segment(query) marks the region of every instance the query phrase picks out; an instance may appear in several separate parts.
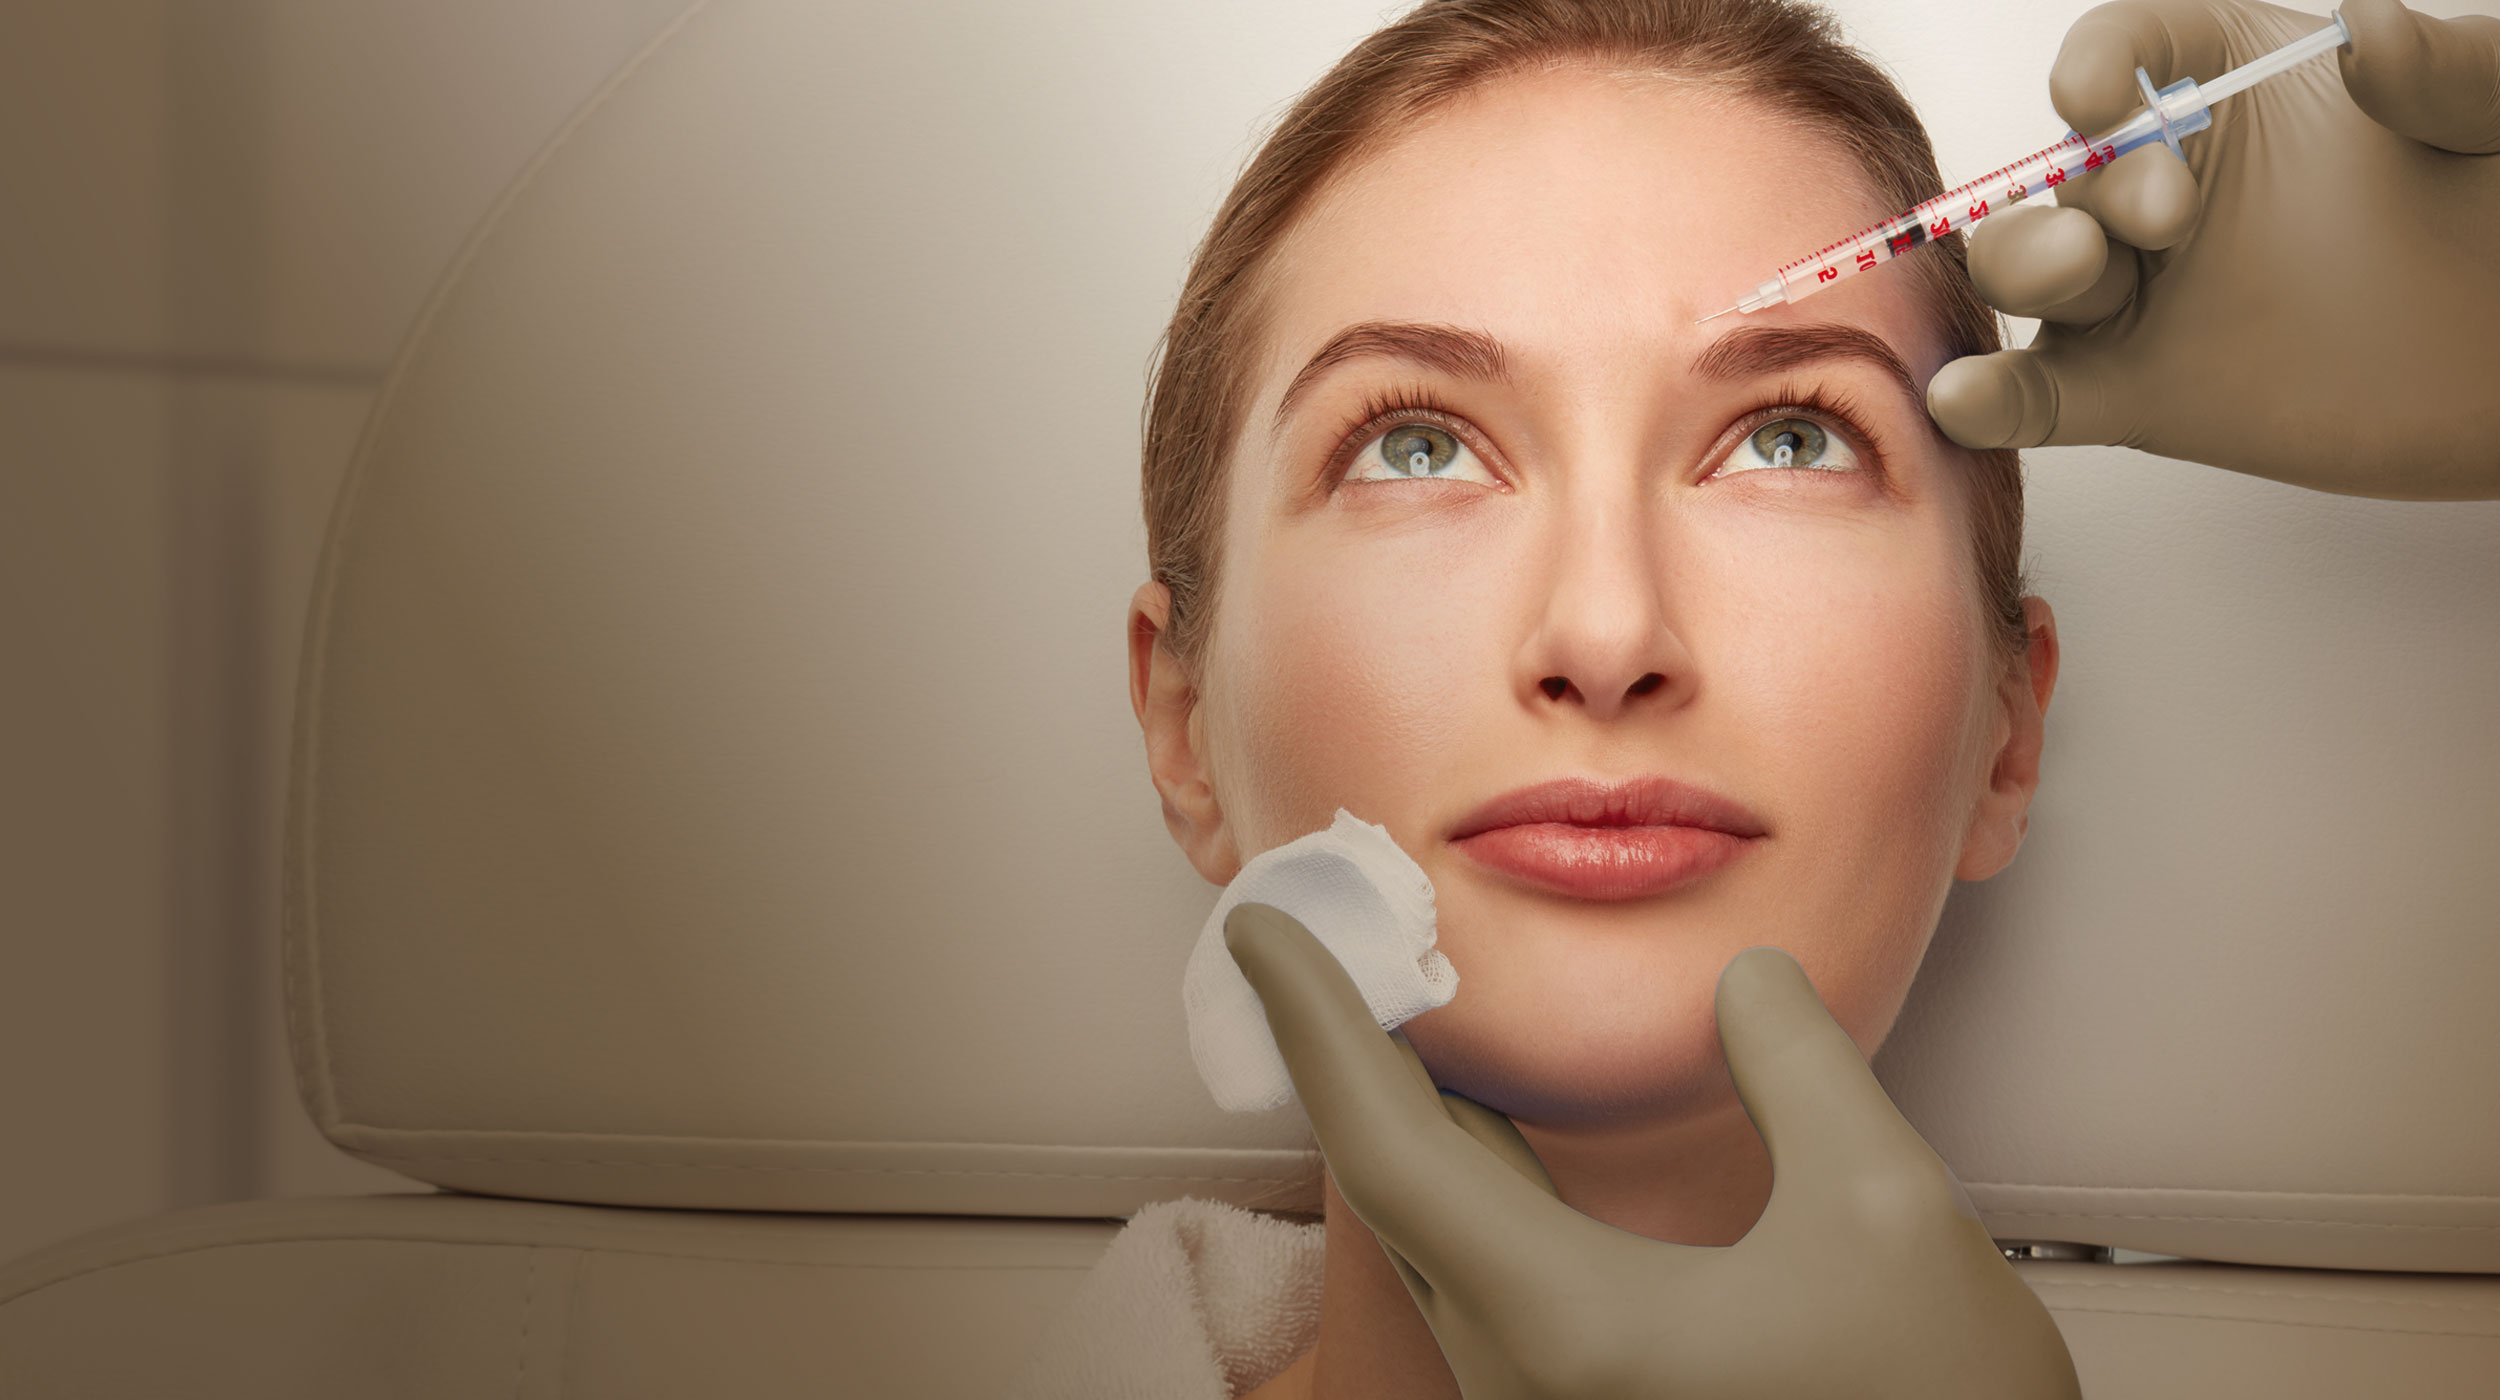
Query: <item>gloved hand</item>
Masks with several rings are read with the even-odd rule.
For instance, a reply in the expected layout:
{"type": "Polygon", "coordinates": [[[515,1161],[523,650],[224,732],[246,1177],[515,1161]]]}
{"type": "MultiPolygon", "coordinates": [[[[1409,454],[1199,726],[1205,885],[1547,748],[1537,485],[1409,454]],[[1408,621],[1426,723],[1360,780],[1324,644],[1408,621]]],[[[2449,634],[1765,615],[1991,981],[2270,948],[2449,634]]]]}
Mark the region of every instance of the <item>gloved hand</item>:
{"type": "Polygon", "coordinates": [[[1772,1155],[1775,1182],[1767,1209],[1743,1240],[1725,1249],[1664,1244],[1603,1224],[1562,1204],[1533,1152],[1505,1116],[1435,1086],[1403,1036],[1382,1033],[1344,969],[1301,924],[1271,906],[1243,903],[1226,917],[1226,945],[1258,994],[1341,1196],[1383,1243],[1469,1400],[1615,1400],[1619,1397],[1918,1397],[1922,1400],[2027,1400],[2080,1395],[2070,1358],[2054,1322],[1988,1237],[1944,1163],[1900,1116],[1794,959],[1773,948],[1751,948],[1730,962],[1716,990],[1719,1033],[1742,1100],[1772,1155]]]}
{"type": "MultiPolygon", "coordinates": [[[[2107,442],[2344,494],[2413,499],[2500,498],[2500,154],[2500,44],[2500,19],[2414,16],[2393,0],[2344,0],[2352,44],[2216,103],[2210,130],[2183,139],[2186,163],[2154,144],[2059,187],[2056,207],[2021,205],[1974,226],[1969,258],[1979,293],[2003,312],[2044,320],[2031,348],[1951,361],[1930,382],[1929,408],[1946,435],[1970,448],[2107,442]]],[[[2049,76],[2057,113],[2088,138],[2112,128],[2144,106],[2132,71],[2141,64],[2158,88],[2185,75],[2207,80],[2332,21],[2250,0],[2121,0],[2092,9],[2072,25],[2049,76]]]]}

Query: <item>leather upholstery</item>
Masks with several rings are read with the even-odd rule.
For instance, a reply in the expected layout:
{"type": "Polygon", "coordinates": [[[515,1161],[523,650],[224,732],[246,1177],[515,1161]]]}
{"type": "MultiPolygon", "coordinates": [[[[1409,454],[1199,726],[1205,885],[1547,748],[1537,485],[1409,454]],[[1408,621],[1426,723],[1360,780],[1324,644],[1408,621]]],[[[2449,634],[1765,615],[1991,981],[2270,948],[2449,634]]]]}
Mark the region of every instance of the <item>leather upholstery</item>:
{"type": "MultiPolygon", "coordinates": [[[[723,1],[700,10],[612,84],[521,178],[446,279],[407,346],[340,497],[307,639],[289,828],[286,1005],[304,1102],[339,1147],[428,1183],[575,1206],[444,1196],[218,1208],[75,1241],[0,1275],[0,1389],[15,1394],[340,1394],[582,1390],[603,1394],[986,1394],[1120,1215],[1176,1195],[1308,1207],[1315,1159],[1296,1116],[1218,1114],[1191,1072],[1177,992],[1190,937],[1213,898],[1163,835],[1123,690],[1120,618],[1143,568],[1133,453],[1144,352],[1169,305],[1170,231],[1133,202],[1204,173],[1070,76],[1030,65],[1018,6],[967,24],[940,8],[723,1]],[[980,104],[939,101],[930,74],[983,91],[980,104]]],[[[1878,1070],[1998,1233],[2282,1267],[2024,1265],[2071,1340],[2092,1395],[2483,1393],[2500,1366],[2500,1282],[2500,1253],[2500,945],[2498,735],[2487,723],[2500,631],[2455,624],[2500,584],[2500,514],[2316,500],[2107,453],[2034,458],[2035,545],[2084,564],[2042,583],[2066,616],[2067,656],[2032,847],[2006,878],[1959,894],[1878,1070]]],[[[1185,99],[1186,73],[1138,73],[1137,111],[1185,99]]]]}
{"type": "Polygon", "coordinates": [[[875,7],[729,3],[700,12],[558,140],[451,271],[413,334],[340,497],[314,600],[299,698],[286,886],[289,1021],[306,1105],[338,1146],[415,1178],[464,1189],[636,1205],[1101,1216],[1182,1194],[1315,1205],[1308,1131],[1295,1117],[1222,1115],[1190,1065],[1178,990],[1189,943],[1214,896],[1164,836],[1124,687],[1123,610],[1142,568],[1133,443],[1147,322],[1086,317],[1087,287],[1129,285],[1133,250],[1063,228],[1062,201],[1110,178],[1105,151],[1044,179],[1019,128],[1061,95],[987,70],[1013,56],[875,7]],[[1001,101],[982,110],[921,103],[921,73],[986,84],[1001,101]]]}
{"type": "Polygon", "coordinates": [[[2172,1263],[2138,1264],[2030,1263],[2016,1268],[2049,1308],[2067,1342],[2085,1395],[2093,1400],[2196,1400],[2225,1395],[2348,1400],[2366,1396],[2456,1397],[2488,1396],[2500,1361],[2500,1279],[2305,1271],[2172,1263]]]}
{"type": "MultiPolygon", "coordinates": [[[[89,1236],[0,1268],[0,1391],[13,1397],[185,1395],[200,1400],[361,1395],[674,1397],[701,1394],[768,1400],[860,1395],[973,1400],[999,1394],[1056,1307],[1105,1246],[1117,1223],[669,1212],[455,1197],[258,1202],[190,1210],[89,1236]]],[[[2480,1400],[2500,1370],[2500,1281],[2171,1265],[2018,1264],[2058,1320],[2089,1396],[2173,1400],[2242,1395],[2480,1400]]]]}
{"type": "Polygon", "coordinates": [[[247,1203],[194,1209],[82,1237],[0,1268],[0,1392],[13,1398],[186,1396],[196,1400],[369,1396],[660,1397],[992,1397],[1003,1391],[1048,1317],[1114,1234],[1117,1222],[949,1220],[648,1211],[448,1196],[414,1195],[247,1203]]]}

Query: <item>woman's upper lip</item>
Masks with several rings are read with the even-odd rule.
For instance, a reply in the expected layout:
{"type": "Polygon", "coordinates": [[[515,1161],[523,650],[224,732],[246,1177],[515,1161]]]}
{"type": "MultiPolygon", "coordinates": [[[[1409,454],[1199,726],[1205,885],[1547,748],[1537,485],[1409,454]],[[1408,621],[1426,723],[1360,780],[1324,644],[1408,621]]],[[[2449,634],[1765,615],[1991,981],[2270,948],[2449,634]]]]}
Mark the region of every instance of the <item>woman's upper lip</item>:
{"type": "Polygon", "coordinates": [[[1548,822],[1597,827],[1655,825],[1691,826],[1756,838],[1766,832],[1760,819],[1732,800],[1701,788],[1653,774],[1613,783],[1583,778],[1559,779],[1513,790],[1484,803],[1459,821],[1448,839],[1456,841],[1499,827],[1548,822]]]}

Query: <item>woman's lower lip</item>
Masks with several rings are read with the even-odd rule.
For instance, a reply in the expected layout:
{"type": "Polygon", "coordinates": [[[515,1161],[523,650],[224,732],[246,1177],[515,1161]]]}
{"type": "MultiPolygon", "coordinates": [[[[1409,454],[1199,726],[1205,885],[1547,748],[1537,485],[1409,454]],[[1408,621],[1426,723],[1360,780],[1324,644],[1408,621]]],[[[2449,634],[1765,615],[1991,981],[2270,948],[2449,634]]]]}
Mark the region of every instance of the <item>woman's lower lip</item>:
{"type": "Polygon", "coordinates": [[[1692,826],[1587,827],[1563,823],[1535,823],[1493,828],[1453,843],[1481,863],[1567,896],[1598,900],[1634,899],[1664,892],[1723,867],[1743,852],[1750,839],[1692,826]]]}

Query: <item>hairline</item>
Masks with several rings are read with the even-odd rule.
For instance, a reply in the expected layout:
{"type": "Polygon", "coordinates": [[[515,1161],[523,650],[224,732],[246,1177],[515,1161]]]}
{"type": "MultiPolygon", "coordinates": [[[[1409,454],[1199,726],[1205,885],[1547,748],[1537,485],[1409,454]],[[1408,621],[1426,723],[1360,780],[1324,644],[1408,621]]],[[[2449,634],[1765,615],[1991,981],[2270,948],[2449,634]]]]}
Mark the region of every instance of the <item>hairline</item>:
{"type": "MultiPolygon", "coordinates": [[[[1277,353],[1270,341],[1274,329],[1278,280],[1291,261],[1311,214],[1396,145],[1468,97],[1515,76],[1575,69],[1621,83],[1672,85],[1710,95],[1769,123],[1820,138],[1838,147],[1840,170],[1877,204],[1884,198],[1876,165],[1867,158],[1858,133],[1843,120],[1787,105],[1746,84],[1742,76],[1695,63],[1630,61],[1638,55],[1592,47],[1528,54],[1485,70],[1446,90],[1425,93],[1388,110],[1340,151],[1334,166],[1313,180],[1281,214],[1279,228],[1263,250],[1243,265],[1234,322],[1228,329],[1246,352],[1233,357],[1225,380],[1213,386],[1218,398],[1211,498],[1217,517],[1204,542],[1195,606],[1198,653],[1212,644],[1231,570],[1225,569],[1225,541],[1233,522],[1229,502],[1235,468],[1252,426],[1254,402],[1277,353]]],[[[1938,275],[1914,261],[1907,274],[1919,279],[1920,324],[1947,356],[1954,352],[1957,326],[1949,290],[1938,275]]],[[[1988,529],[1967,507],[1976,504],[1981,454],[1938,436],[1940,446],[1965,464],[1956,472],[1974,544],[1988,529]]],[[[1984,613],[1993,611],[1975,554],[1970,560],[1984,613]]]]}

